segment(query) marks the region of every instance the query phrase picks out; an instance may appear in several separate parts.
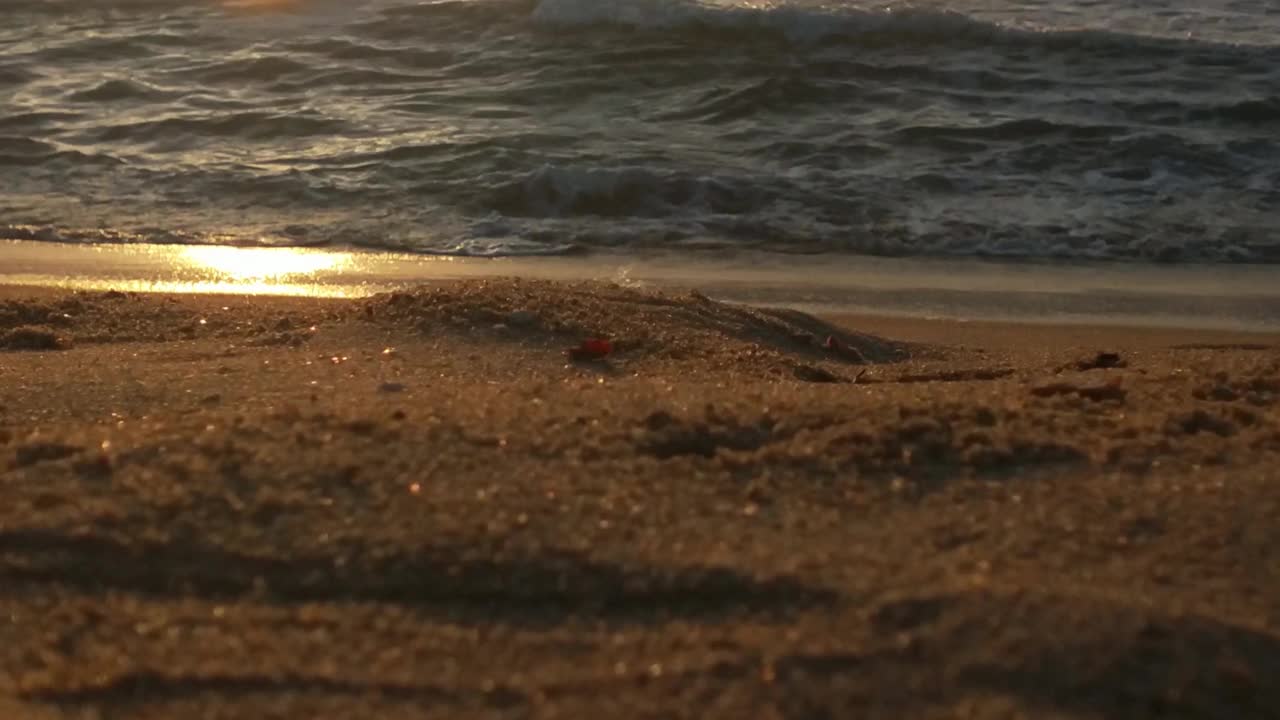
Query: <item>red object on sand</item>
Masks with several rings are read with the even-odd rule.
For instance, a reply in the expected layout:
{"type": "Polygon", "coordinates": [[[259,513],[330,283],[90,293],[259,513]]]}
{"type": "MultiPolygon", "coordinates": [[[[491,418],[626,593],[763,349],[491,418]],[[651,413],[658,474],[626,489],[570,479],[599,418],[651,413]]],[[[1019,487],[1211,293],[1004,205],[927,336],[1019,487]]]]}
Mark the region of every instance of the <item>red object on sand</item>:
{"type": "Polygon", "coordinates": [[[828,336],[824,344],[824,349],[835,351],[840,351],[844,349],[843,346],[835,336],[828,336]]]}
{"type": "Polygon", "coordinates": [[[579,346],[568,350],[568,354],[571,359],[578,360],[596,360],[604,358],[612,352],[613,348],[612,344],[608,339],[592,338],[583,341],[579,346]]]}

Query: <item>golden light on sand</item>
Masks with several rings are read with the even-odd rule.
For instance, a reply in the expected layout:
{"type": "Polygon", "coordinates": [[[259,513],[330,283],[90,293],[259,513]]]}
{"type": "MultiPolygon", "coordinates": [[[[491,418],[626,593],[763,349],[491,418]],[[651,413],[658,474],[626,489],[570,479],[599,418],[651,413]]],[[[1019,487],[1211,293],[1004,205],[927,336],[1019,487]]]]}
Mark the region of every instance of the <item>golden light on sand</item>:
{"type": "Polygon", "coordinates": [[[251,248],[218,246],[146,245],[104,245],[91,248],[74,248],[62,244],[0,241],[0,255],[10,261],[7,267],[0,261],[0,277],[4,284],[44,286],[93,291],[117,290],[135,292],[332,297],[357,297],[387,291],[399,284],[370,276],[371,254],[303,248],[251,248]]]}
{"type": "Polygon", "coordinates": [[[191,293],[221,293],[263,295],[342,296],[365,294],[357,289],[333,284],[334,275],[355,265],[356,259],[353,253],[296,248],[249,248],[217,246],[156,247],[152,253],[170,255],[169,265],[180,279],[175,281],[149,280],[144,287],[129,288],[152,291],[191,293]]]}
{"type": "Polygon", "coordinates": [[[203,281],[153,280],[131,279],[96,279],[92,278],[71,280],[51,275],[16,275],[6,277],[5,282],[13,285],[35,287],[54,287],[72,290],[99,292],[116,291],[148,293],[285,296],[297,297],[342,298],[364,297],[372,294],[392,290],[394,286],[366,285],[338,285],[295,283],[276,283],[262,282],[242,283],[203,281]]]}
{"type": "Polygon", "coordinates": [[[220,279],[247,283],[296,279],[300,276],[311,276],[323,271],[335,271],[351,264],[352,258],[350,253],[291,248],[247,248],[216,246],[191,246],[182,248],[182,258],[195,270],[217,275],[220,279]]]}
{"type": "Polygon", "coordinates": [[[252,12],[290,10],[301,4],[301,0],[223,0],[222,4],[228,11],[252,12]]]}

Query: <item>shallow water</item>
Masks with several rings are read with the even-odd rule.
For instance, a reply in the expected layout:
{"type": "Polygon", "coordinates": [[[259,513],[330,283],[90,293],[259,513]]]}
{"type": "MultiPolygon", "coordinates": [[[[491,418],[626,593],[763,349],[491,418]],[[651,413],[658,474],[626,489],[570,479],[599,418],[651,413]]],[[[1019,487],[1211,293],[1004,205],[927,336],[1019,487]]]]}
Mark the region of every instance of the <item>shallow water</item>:
{"type": "Polygon", "coordinates": [[[1139,264],[1090,261],[1017,262],[940,258],[885,258],[849,255],[782,255],[768,252],[702,253],[674,252],[641,256],[625,251],[600,251],[568,257],[479,258],[326,248],[251,248],[204,245],[104,244],[92,245],[0,240],[0,286],[59,287],[72,290],[329,297],[358,297],[449,281],[513,276],[567,282],[590,280],[681,293],[692,288],[719,300],[824,313],[851,313],[881,316],[1144,327],[1280,332],[1280,287],[1272,265],[1139,264]]]}
{"type": "Polygon", "coordinates": [[[1265,0],[957,1],[902,4],[656,0],[465,0],[425,3],[383,0],[219,4],[208,0],[7,0],[0,13],[0,236],[33,240],[347,246],[472,255],[735,248],[774,252],[1218,262],[1280,262],[1280,8],[1265,0]]]}

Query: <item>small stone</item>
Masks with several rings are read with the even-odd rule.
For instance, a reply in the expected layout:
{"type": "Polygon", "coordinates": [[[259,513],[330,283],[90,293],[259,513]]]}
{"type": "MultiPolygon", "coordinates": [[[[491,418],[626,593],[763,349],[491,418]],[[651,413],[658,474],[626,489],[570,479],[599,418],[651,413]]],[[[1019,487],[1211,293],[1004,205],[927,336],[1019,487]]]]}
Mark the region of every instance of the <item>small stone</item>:
{"type": "Polygon", "coordinates": [[[404,384],[396,382],[384,382],[379,387],[379,391],[385,393],[399,393],[405,391],[406,387],[404,384]]]}

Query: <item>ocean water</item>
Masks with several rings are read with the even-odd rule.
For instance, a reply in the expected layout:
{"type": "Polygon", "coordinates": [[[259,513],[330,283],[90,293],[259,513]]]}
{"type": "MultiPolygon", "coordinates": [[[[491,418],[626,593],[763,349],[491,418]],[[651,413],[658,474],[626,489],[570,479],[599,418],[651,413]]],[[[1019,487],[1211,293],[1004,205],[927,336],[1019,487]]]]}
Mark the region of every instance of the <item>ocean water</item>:
{"type": "Polygon", "coordinates": [[[0,3],[0,238],[78,242],[142,242],[359,247],[458,255],[505,255],[621,251],[818,253],[1212,263],[1280,263],[1280,5],[1273,0],[922,0],[913,3],[653,0],[5,0],[0,3]]]}

